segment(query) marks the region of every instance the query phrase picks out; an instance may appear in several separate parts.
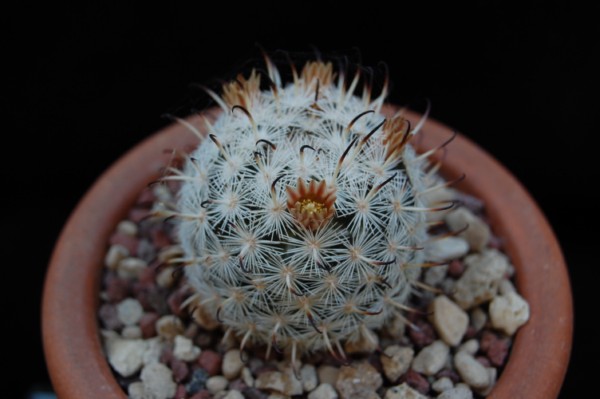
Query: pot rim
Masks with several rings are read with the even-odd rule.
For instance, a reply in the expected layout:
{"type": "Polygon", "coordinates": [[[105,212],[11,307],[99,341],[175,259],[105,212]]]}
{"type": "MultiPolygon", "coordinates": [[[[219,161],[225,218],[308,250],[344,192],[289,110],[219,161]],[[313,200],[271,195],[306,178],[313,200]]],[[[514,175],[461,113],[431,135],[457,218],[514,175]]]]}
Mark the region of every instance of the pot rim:
{"type": "MultiPolygon", "coordinates": [[[[102,265],[109,238],[117,223],[125,216],[143,188],[158,177],[161,169],[169,160],[163,149],[187,150],[199,141],[183,125],[174,123],[152,135],[130,150],[101,175],[75,208],[64,227],[54,249],[45,280],[42,307],[42,336],[47,366],[55,391],[60,398],[127,398],[114,377],[102,351],[97,316],[102,265]]],[[[572,344],[573,316],[571,288],[565,262],[557,239],[543,214],[531,196],[510,172],[489,154],[463,135],[459,134],[448,146],[448,154],[441,171],[447,179],[458,178],[464,171],[468,177],[456,187],[483,200],[494,233],[506,240],[504,249],[515,266],[518,291],[530,304],[530,319],[516,334],[508,361],[490,396],[496,398],[553,398],[558,397],[567,368],[572,344]]],[[[432,148],[442,143],[452,135],[453,130],[430,118],[424,123],[416,148],[432,148]]],[[[204,126],[203,117],[214,119],[220,111],[210,109],[187,120],[195,126],[204,126]]],[[[398,108],[387,104],[381,112],[391,116],[398,108]]],[[[406,110],[407,117],[415,122],[421,118],[419,114],[406,110]]]]}

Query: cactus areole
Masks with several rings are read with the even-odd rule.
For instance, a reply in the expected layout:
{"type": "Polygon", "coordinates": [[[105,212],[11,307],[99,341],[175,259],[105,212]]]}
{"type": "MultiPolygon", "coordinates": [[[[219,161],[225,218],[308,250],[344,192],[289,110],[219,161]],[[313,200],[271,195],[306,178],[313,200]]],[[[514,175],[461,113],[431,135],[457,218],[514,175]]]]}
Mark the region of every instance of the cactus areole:
{"type": "Polygon", "coordinates": [[[408,297],[416,287],[419,274],[425,261],[422,248],[427,239],[427,212],[445,205],[426,203],[423,193],[435,188],[437,176],[427,170],[427,154],[417,155],[409,143],[423,123],[413,126],[400,114],[386,120],[380,111],[387,94],[387,80],[378,96],[374,97],[368,84],[356,95],[359,74],[347,77],[342,71],[335,72],[330,62],[307,62],[298,74],[293,68],[293,82],[286,83],[273,63],[267,58],[267,77],[254,72],[248,77],[239,76],[234,82],[225,84],[221,95],[207,91],[224,110],[213,124],[206,121],[209,135],[186,159],[183,168],[168,178],[182,181],[177,208],[171,212],[179,219],[178,233],[185,252],[186,274],[195,291],[194,300],[240,339],[242,348],[252,343],[268,345],[268,349],[286,349],[295,357],[307,352],[325,349],[337,357],[345,357],[341,345],[348,340],[372,339],[372,330],[382,327],[391,317],[401,317],[408,297]],[[269,81],[268,89],[260,90],[261,78],[269,81]]]}

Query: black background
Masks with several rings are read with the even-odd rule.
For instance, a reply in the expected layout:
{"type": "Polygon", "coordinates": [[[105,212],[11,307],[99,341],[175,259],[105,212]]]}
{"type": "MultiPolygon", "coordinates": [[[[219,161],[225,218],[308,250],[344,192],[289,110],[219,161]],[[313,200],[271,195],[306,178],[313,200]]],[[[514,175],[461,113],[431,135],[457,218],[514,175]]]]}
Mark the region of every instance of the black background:
{"type": "Polygon", "coordinates": [[[462,2],[442,7],[428,3],[418,7],[399,4],[396,11],[369,1],[353,6],[339,2],[330,10],[322,4],[278,2],[260,8],[258,4],[186,5],[135,6],[79,5],[74,8],[41,7],[28,4],[2,15],[9,32],[2,39],[3,91],[8,128],[3,129],[3,223],[4,275],[3,304],[10,310],[3,323],[6,345],[21,348],[17,355],[4,354],[10,368],[12,397],[23,397],[34,385],[47,385],[39,327],[39,306],[45,270],[55,241],[72,208],[103,170],[136,143],[169,122],[160,116],[167,112],[182,116],[209,103],[190,83],[214,84],[221,78],[229,78],[249,60],[261,57],[256,42],[268,51],[287,50],[314,55],[314,47],[324,54],[345,54],[370,66],[386,61],[394,84],[390,102],[421,107],[427,97],[433,103],[431,116],[467,135],[505,164],[537,200],[555,230],[566,257],[574,291],[576,325],[572,358],[561,398],[592,391],[592,367],[584,363],[600,356],[596,340],[600,332],[594,324],[598,280],[596,220],[600,198],[595,190],[599,177],[596,152],[598,102],[594,85],[598,68],[591,61],[600,53],[594,26],[598,11],[567,1],[534,5],[522,3],[516,9],[503,2],[462,2]]]}

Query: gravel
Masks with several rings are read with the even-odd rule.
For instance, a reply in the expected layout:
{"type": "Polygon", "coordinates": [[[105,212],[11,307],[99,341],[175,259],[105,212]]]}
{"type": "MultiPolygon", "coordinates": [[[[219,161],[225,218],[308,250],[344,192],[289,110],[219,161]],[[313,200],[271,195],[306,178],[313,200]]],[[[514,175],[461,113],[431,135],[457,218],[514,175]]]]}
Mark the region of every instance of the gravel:
{"type": "Polygon", "coordinates": [[[101,324],[104,352],[117,378],[131,398],[184,399],[271,399],[284,398],[335,399],[339,398],[394,399],[415,398],[469,399],[486,397],[508,361],[513,335],[529,318],[529,308],[510,279],[514,269],[501,250],[501,240],[493,236],[477,199],[456,192],[464,205],[442,217],[453,232],[469,227],[458,235],[431,241],[426,250],[432,258],[449,264],[427,269],[422,275],[422,281],[441,292],[434,294],[427,292],[414,296],[408,305],[417,310],[392,319],[381,331],[374,331],[370,337],[343,344],[348,357],[345,363],[326,353],[315,353],[301,359],[296,372],[289,365],[288,354],[271,353],[271,359],[265,359],[265,348],[247,346],[245,353],[240,354],[238,338],[224,332],[217,320],[199,305],[178,269],[164,264],[182,256],[182,248],[175,243],[173,224],[147,218],[155,198],[168,203],[174,193],[161,186],[145,191],[126,219],[119,223],[110,239],[104,259],[104,282],[98,316],[101,324]]]}

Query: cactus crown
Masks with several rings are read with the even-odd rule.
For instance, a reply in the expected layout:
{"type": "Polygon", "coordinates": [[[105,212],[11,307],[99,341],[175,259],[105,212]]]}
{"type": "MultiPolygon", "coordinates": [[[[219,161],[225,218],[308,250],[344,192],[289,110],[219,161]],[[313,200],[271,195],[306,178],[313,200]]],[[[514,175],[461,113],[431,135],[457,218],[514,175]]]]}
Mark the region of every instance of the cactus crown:
{"type": "Polygon", "coordinates": [[[360,95],[355,95],[359,74],[348,79],[342,71],[334,71],[332,64],[319,61],[307,62],[299,73],[292,67],[293,81],[285,84],[276,66],[266,58],[267,72],[262,76],[255,72],[224,85],[221,95],[208,91],[223,111],[213,124],[206,121],[208,136],[191,155],[177,177],[183,182],[178,198],[179,234],[189,265],[185,271],[200,304],[241,338],[242,347],[252,342],[277,348],[286,347],[293,354],[327,348],[334,356],[343,355],[341,343],[365,337],[402,309],[417,280],[424,259],[421,247],[427,236],[426,215],[428,208],[419,194],[429,187],[425,156],[417,156],[409,142],[419,129],[420,123],[414,127],[401,114],[387,119],[380,113],[387,93],[387,82],[379,96],[374,99],[367,84],[360,95]],[[269,81],[270,89],[260,91],[261,78],[269,81]]]}

